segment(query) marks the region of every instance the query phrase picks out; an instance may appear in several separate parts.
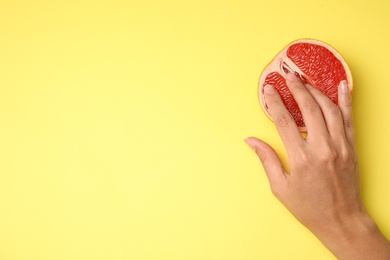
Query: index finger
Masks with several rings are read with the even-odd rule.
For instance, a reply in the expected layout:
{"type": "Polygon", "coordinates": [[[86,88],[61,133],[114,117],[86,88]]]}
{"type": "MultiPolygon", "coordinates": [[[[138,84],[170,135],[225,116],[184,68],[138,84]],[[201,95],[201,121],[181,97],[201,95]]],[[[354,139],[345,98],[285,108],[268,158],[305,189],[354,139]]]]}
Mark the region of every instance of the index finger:
{"type": "Polygon", "coordinates": [[[300,80],[299,78],[292,73],[288,73],[286,77],[286,81],[287,85],[299,108],[302,114],[307,130],[308,136],[323,137],[328,135],[328,130],[326,125],[324,119],[323,113],[317,101],[300,80]]]}
{"type": "Polygon", "coordinates": [[[293,118],[286,108],[280,96],[273,86],[267,84],[264,88],[264,95],[268,110],[272,118],[280,136],[288,152],[294,150],[302,141],[303,143],[303,138],[293,118]]]}

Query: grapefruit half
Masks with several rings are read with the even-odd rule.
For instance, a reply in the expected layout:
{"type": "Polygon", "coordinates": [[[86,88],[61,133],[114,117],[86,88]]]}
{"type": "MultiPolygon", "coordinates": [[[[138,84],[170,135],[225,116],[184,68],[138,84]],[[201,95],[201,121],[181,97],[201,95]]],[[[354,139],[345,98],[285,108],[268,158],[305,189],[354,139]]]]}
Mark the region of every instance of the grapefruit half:
{"type": "Polygon", "coordinates": [[[333,101],[338,106],[338,86],[342,80],[346,80],[350,91],[352,91],[353,85],[351,72],[347,64],[340,54],[335,49],[324,42],[312,39],[299,39],[289,44],[277,54],[275,58],[267,65],[261,74],[259,81],[259,99],[262,107],[266,115],[272,120],[271,116],[264,98],[264,85],[272,85],[280,95],[284,104],[292,116],[298,127],[301,132],[306,132],[305,124],[300,110],[286,84],[286,77],[287,73],[293,73],[305,84],[310,84],[321,91],[333,101]]]}

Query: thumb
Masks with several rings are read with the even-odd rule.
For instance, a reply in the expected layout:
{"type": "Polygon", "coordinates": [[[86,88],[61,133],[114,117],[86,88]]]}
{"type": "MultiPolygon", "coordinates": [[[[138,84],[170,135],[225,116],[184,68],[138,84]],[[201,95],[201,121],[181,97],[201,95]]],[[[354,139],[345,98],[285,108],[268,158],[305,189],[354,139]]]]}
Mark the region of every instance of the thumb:
{"type": "Polygon", "coordinates": [[[286,181],[287,175],[286,171],[285,171],[279,158],[274,149],[266,143],[254,137],[250,137],[244,140],[256,153],[260,160],[262,164],[271,186],[271,188],[275,194],[275,189],[277,189],[282,183],[286,181]]]}

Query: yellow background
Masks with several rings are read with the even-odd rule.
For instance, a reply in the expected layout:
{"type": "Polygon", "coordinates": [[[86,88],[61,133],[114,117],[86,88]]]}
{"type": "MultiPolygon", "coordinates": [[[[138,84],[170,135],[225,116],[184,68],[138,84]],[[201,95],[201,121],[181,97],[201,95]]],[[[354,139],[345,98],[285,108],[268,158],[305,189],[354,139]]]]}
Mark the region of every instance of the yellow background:
{"type": "Polygon", "coordinates": [[[278,1],[183,1],[143,1],[105,0],[36,1],[0,0],[0,259],[94,259],[173,259],[187,260],[194,259],[335,259],[308,230],[302,227],[272,195],[261,164],[242,139],[252,135],[269,141],[286,161],[285,151],[274,127],[261,110],[257,96],[257,82],[261,71],[281,48],[293,40],[304,37],[318,38],[334,46],[346,58],[354,77],[354,106],[364,199],[369,211],[386,235],[390,238],[390,176],[388,168],[388,148],[390,144],[390,79],[389,75],[390,45],[390,2],[386,0],[278,1]]]}

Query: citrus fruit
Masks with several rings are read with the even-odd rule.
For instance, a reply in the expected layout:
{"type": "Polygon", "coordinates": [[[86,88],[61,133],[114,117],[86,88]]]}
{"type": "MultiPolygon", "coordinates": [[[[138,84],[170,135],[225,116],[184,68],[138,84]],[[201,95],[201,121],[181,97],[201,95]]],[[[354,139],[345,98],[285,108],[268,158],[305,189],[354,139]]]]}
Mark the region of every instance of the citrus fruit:
{"type": "Polygon", "coordinates": [[[281,97],[283,102],[293,118],[301,132],[306,132],[305,124],[300,110],[286,84],[286,77],[287,73],[293,73],[300,79],[302,83],[311,85],[318,89],[331,99],[337,106],[338,102],[338,87],[341,80],[346,80],[350,91],[352,91],[352,76],[347,64],[338,52],[333,48],[324,42],[312,39],[301,39],[290,43],[276,55],[276,56],[267,66],[263,71],[260,77],[259,84],[259,98],[263,109],[267,116],[272,120],[271,116],[264,98],[264,85],[271,85],[275,88],[281,97]]]}

